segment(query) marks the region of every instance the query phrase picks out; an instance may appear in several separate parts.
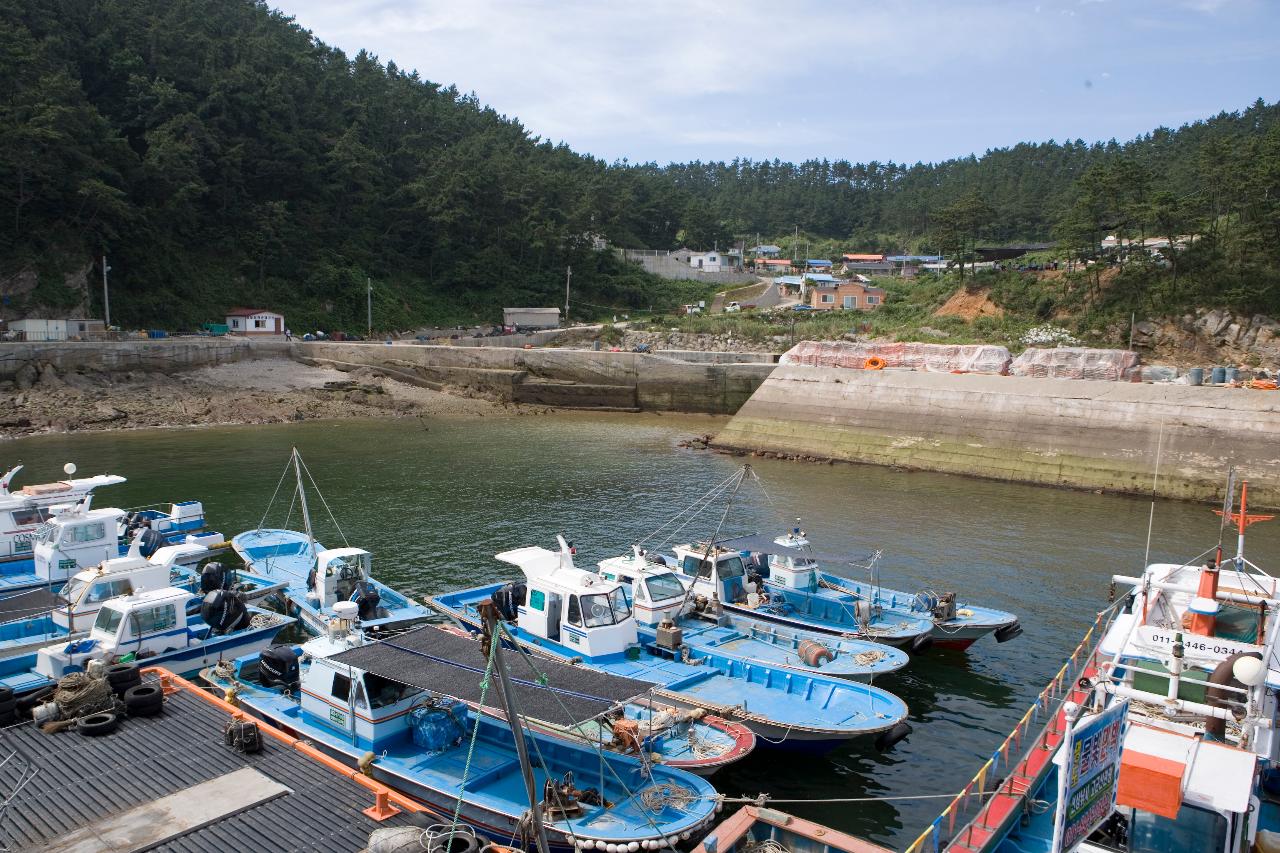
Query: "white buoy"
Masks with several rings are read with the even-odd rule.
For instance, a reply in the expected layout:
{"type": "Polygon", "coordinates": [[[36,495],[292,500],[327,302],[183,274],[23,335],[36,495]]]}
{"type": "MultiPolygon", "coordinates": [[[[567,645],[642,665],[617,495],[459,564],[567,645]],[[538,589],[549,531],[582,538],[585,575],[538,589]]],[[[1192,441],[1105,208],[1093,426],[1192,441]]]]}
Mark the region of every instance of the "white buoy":
{"type": "Polygon", "coordinates": [[[73,475],[77,471],[77,466],[71,462],[67,462],[63,467],[64,472],[69,476],[73,475]]]}
{"type": "Polygon", "coordinates": [[[627,848],[630,853],[636,853],[640,848],[639,842],[632,841],[627,844],[627,848]]]}
{"type": "Polygon", "coordinates": [[[618,845],[614,843],[608,843],[605,849],[606,849],[607,853],[618,853],[618,845]]]}
{"type": "Polygon", "coordinates": [[[1233,676],[1244,685],[1251,687],[1256,687],[1264,682],[1266,675],[1266,668],[1260,659],[1246,656],[1238,658],[1232,665],[1233,676]]]}

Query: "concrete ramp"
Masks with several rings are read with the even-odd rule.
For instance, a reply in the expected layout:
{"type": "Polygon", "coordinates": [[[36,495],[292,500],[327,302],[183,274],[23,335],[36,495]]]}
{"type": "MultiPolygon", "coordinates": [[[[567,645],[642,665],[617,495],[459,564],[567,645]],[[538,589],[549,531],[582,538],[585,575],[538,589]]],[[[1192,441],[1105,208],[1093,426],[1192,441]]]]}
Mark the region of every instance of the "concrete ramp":
{"type": "Polygon", "coordinates": [[[1228,467],[1235,465],[1250,482],[1251,505],[1280,507],[1280,392],[1187,386],[791,366],[779,366],[716,437],[715,446],[732,450],[773,452],[980,476],[1005,480],[1133,493],[1148,493],[1163,422],[1163,441],[1159,493],[1166,497],[1219,501],[1228,467]]]}

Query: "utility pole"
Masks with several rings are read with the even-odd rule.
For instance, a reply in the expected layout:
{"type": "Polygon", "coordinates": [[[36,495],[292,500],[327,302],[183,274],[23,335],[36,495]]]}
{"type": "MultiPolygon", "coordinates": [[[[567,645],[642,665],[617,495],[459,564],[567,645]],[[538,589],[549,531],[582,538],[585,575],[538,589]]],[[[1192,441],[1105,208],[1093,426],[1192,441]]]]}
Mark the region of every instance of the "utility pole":
{"type": "Polygon", "coordinates": [[[371,277],[367,277],[367,339],[372,339],[372,294],[371,277]]]}
{"type": "Polygon", "coordinates": [[[104,309],[104,318],[106,331],[110,331],[111,326],[108,285],[108,273],[111,268],[108,263],[107,257],[104,250],[102,258],[103,291],[104,309]]]}
{"type": "Polygon", "coordinates": [[[571,265],[567,265],[566,270],[565,301],[564,314],[564,322],[567,327],[569,323],[570,297],[570,285],[572,274],[571,265]]]}

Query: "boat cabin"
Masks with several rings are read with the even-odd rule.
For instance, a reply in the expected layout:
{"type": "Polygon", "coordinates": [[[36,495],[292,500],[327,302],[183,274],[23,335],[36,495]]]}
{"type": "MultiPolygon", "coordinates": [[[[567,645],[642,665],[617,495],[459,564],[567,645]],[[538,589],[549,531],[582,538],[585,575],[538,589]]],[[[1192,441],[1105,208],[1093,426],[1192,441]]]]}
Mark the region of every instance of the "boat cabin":
{"type": "Polygon", "coordinates": [[[787,534],[774,538],[774,544],[790,549],[794,549],[795,554],[786,554],[772,553],[768,555],[768,565],[767,578],[770,583],[790,589],[812,592],[818,590],[819,566],[809,550],[810,544],[804,533],[797,527],[787,534]]]}
{"type": "Polygon", "coordinates": [[[600,576],[607,581],[615,582],[621,585],[633,610],[637,623],[652,627],[668,619],[676,621],[688,599],[685,582],[663,563],[657,564],[650,561],[647,554],[638,547],[634,547],[631,554],[607,559],[598,563],[600,576]]]}
{"type": "Polygon", "coordinates": [[[360,592],[360,583],[369,581],[371,566],[371,554],[364,549],[347,547],[321,550],[317,556],[316,565],[309,574],[307,598],[320,609],[330,609],[338,602],[351,600],[360,592]]]}
{"type": "Polygon", "coordinates": [[[674,548],[677,571],[694,584],[694,591],[707,594],[717,601],[738,604],[758,603],[763,581],[749,578],[747,561],[738,550],[689,544],[674,548]]]}
{"type": "Polygon", "coordinates": [[[112,599],[148,590],[163,589],[175,581],[175,568],[179,562],[208,555],[208,549],[200,545],[182,544],[161,547],[149,559],[141,555],[141,536],[136,536],[127,555],[106,560],[97,567],[78,571],[59,591],[51,617],[55,625],[69,633],[86,630],[92,624],[103,603],[112,599]]]}
{"type": "Polygon", "coordinates": [[[69,479],[53,483],[33,484],[12,491],[10,487],[12,480],[22,469],[23,465],[17,465],[0,477],[0,561],[27,557],[31,554],[38,526],[47,521],[58,509],[67,507],[82,499],[96,488],[125,482],[125,478],[117,475],[98,475],[87,478],[69,478],[75,469],[73,465],[67,465],[69,479]]]}
{"type": "Polygon", "coordinates": [[[130,528],[147,527],[171,539],[180,534],[197,532],[205,528],[205,516],[201,501],[186,501],[171,504],[167,513],[157,509],[143,509],[129,513],[127,523],[130,528]]]}
{"type": "MultiPolygon", "coordinates": [[[[306,720],[336,733],[346,735],[362,746],[376,752],[389,743],[409,736],[412,724],[409,712],[415,705],[431,703],[430,694],[423,690],[329,659],[333,655],[352,647],[347,637],[321,637],[302,646],[302,654],[311,661],[301,672],[300,712],[306,720]]],[[[463,717],[458,715],[459,735],[463,717]]],[[[441,743],[439,748],[453,744],[441,743]]]]}
{"type": "Polygon", "coordinates": [[[126,512],[117,508],[92,509],[90,494],[77,504],[60,511],[39,528],[33,553],[35,575],[40,579],[51,582],[64,581],[81,569],[91,568],[119,555],[119,529],[126,512]]]}
{"type": "Polygon", "coordinates": [[[559,553],[540,547],[526,547],[498,554],[496,558],[520,568],[526,577],[526,595],[518,608],[517,627],[535,636],[554,641],[588,658],[623,653],[638,642],[637,627],[628,597],[621,584],[604,580],[597,574],[574,567],[572,551],[561,536],[559,553]]]}
{"type": "Polygon", "coordinates": [[[118,654],[132,653],[141,658],[175,650],[203,640],[210,629],[199,617],[188,615],[188,605],[196,596],[185,590],[170,586],[103,601],[86,640],[65,642],[43,648],[38,652],[35,669],[41,675],[54,680],[72,672],[82,671],[91,659],[109,659],[118,654]]]}

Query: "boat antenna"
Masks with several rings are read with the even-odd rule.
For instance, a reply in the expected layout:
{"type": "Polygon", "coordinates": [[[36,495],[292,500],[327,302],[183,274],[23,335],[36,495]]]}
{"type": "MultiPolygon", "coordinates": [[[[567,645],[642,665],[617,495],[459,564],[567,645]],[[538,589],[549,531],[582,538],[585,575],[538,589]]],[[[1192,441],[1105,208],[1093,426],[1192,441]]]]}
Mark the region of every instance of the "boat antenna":
{"type": "Polygon", "coordinates": [[[297,486],[297,491],[301,504],[302,516],[310,550],[314,553],[315,542],[309,512],[302,474],[302,465],[300,455],[296,447],[292,447],[291,457],[295,471],[297,486]]]}
{"type": "Polygon", "coordinates": [[[1159,470],[1162,452],[1163,434],[1165,423],[1163,417],[1159,428],[1157,450],[1154,467],[1151,495],[1151,500],[1144,558],[1142,567],[1144,572],[1150,561],[1150,552],[1156,503],[1159,470]]]}
{"type": "MultiPolygon", "coordinates": [[[[705,563],[710,560],[720,533],[730,511],[733,500],[746,477],[754,472],[749,464],[742,467],[726,498],[723,512],[716,526],[703,551],[702,559],[705,563]]],[[[688,602],[689,597],[696,584],[696,572],[693,580],[685,590],[685,596],[678,613],[683,611],[688,602]]],[[[717,605],[714,612],[719,614],[718,601],[718,590],[715,584],[712,584],[712,599],[717,605]]]]}
{"type": "MultiPolygon", "coordinates": [[[[499,624],[496,606],[491,599],[479,605],[483,621],[486,654],[492,657],[491,663],[499,679],[498,697],[513,736],[522,775],[530,805],[530,814],[538,853],[550,853],[542,817],[542,807],[524,737],[524,723],[518,713],[515,696],[511,686],[503,658],[499,624]]],[[[544,766],[549,778],[551,767],[544,766]]]]}
{"type": "Polygon", "coordinates": [[[1223,542],[1227,525],[1232,515],[1234,496],[1235,468],[1231,467],[1228,472],[1225,494],[1222,508],[1220,512],[1220,527],[1214,563],[1215,567],[1220,566],[1223,558],[1223,542]]]}

